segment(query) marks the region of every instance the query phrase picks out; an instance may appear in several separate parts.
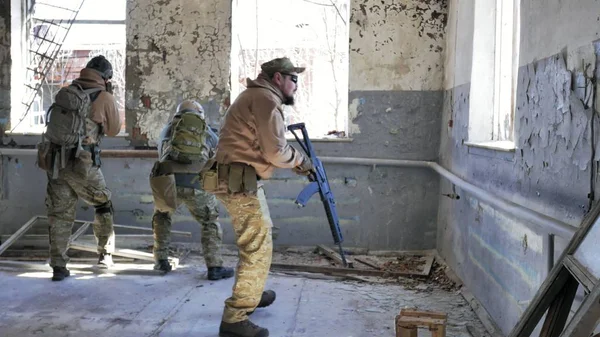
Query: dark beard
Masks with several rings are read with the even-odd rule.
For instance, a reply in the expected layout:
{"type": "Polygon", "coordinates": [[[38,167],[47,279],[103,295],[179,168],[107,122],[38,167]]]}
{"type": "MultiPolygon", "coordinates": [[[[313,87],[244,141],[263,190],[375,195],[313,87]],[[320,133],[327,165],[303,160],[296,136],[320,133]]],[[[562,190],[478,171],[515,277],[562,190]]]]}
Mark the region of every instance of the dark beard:
{"type": "Polygon", "coordinates": [[[284,103],[284,105],[293,106],[295,102],[294,97],[292,96],[288,97],[284,97],[283,105],[284,103]]]}

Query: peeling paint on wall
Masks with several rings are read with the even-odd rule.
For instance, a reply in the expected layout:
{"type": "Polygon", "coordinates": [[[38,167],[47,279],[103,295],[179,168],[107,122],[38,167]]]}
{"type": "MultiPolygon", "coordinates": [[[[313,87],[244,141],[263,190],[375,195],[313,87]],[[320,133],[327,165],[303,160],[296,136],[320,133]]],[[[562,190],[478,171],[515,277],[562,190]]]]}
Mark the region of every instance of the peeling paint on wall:
{"type": "MultiPolygon", "coordinates": [[[[593,89],[585,79],[593,74],[597,60],[587,45],[580,49],[558,54],[519,68],[516,97],[515,126],[516,149],[514,153],[472,148],[463,144],[468,134],[470,83],[448,90],[445,97],[445,111],[442,122],[442,145],[440,151],[440,163],[468,181],[511,201],[573,225],[577,227],[588,208],[588,196],[592,187],[593,140],[597,140],[600,124],[597,117],[594,123],[595,139],[592,133],[592,111],[587,96],[593,89]]],[[[472,290],[505,333],[513,327],[522,311],[514,305],[515,299],[520,303],[534,294],[546,273],[545,265],[547,250],[540,235],[522,219],[513,219],[509,215],[473,200],[469,203],[462,202],[468,198],[452,201],[440,198],[438,249],[472,290]],[[490,291],[490,283],[497,281],[495,275],[499,270],[503,283],[490,291]],[[470,240],[464,239],[471,233],[476,233],[470,240]]],[[[556,257],[562,249],[557,246],[556,257]]]]}
{"type": "Polygon", "coordinates": [[[183,99],[195,99],[201,102],[213,123],[218,123],[221,103],[227,99],[229,88],[231,6],[229,2],[216,0],[199,2],[168,1],[149,2],[128,0],[127,45],[127,93],[126,102],[128,131],[132,134],[132,128],[137,127],[140,133],[148,138],[150,145],[153,145],[165,123],[174,112],[177,105],[183,99]]]}
{"type": "Polygon", "coordinates": [[[527,175],[532,171],[550,170],[557,173],[570,163],[582,171],[587,169],[592,159],[591,134],[591,110],[585,108],[581,100],[572,94],[572,82],[571,73],[567,69],[562,55],[556,55],[536,63],[536,67],[532,64],[528,66],[519,83],[526,90],[521,91],[521,95],[526,95],[525,99],[519,100],[517,108],[519,117],[518,134],[518,143],[520,150],[522,174],[527,175]]]}
{"type": "Polygon", "coordinates": [[[440,90],[443,85],[443,56],[446,43],[445,38],[447,15],[447,0],[410,0],[401,2],[390,0],[365,0],[361,1],[353,1],[350,20],[350,70],[351,74],[350,90],[440,90]]]}
{"type": "Polygon", "coordinates": [[[360,129],[359,125],[354,122],[360,117],[361,113],[361,107],[362,101],[364,101],[365,100],[360,98],[356,98],[351,101],[351,102],[349,106],[349,119],[348,130],[349,134],[354,135],[358,134],[360,133],[360,129]]]}

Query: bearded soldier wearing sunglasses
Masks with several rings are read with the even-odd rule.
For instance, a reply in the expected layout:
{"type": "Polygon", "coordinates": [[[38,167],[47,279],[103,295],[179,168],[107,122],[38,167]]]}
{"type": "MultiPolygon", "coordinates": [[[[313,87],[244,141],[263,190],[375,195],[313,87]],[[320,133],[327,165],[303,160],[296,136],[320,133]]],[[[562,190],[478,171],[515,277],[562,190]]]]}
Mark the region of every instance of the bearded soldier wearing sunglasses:
{"type": "Polygon", "coordinates": [[[306,69],[295,66],[287,57],[272,60],[261,65],[261,72],[255,80],[247,79],[247,88],[236,99],[229,108],[223,119],[216,155],[218,186],[214,193],[226,208],[230,215],[236,238],[236,243],[240,251],[236,277],[232,296],[226,300],[220,330],[220,336],[235,337],[264,337],[269,335],[268,330],[252,323],[248,317],[257,308],[269,306],[275,299],[275,291],[264,289],[272,258],[272,223],[261,181],[270,178],[276,168],[288,168],[301,175],[307,175],[314,168],[310,159],[287,143],[282,104],[293,105],[298,83],[298,75],[306,69]]]}

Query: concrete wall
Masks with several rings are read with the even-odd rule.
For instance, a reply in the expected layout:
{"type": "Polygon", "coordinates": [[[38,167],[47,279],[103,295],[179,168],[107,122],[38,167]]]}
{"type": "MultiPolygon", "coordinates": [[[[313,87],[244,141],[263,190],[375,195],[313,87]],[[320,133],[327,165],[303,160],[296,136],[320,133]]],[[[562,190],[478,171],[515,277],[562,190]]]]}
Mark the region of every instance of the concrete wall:
{"type": "Polygon", "coordinates": [[[157,1],[153,2],[128,0],[127,5],[127,19],[126,112],[127,131],[136,141],[144,134],[153,146],[160,131],[180,100],[191,98],[199,100],[204,106],[211,118],[218,118],[221,102],[228,97],[231,38],[231,3],[227,1],[157,1]],[[145,98],[149,104],[144,104],[145,98]]]}
{"type": "MultiPolygon", "coordinates": [[[[445,1],[410,1],[399,4],[395,0],[380,1],[353,1],[350,22],[350,87],[352,139],[315,143],[319,155],[424,160],[436,160],[439,146],[439,129],[443,97],[441,82],[443,76],[444,28],[447,15],[445,1]]],[[[201,97],[212,118],[218,118],[221,100],[226,99],[229,77],[230,7],[225,0],[204,2],[164,1],[150,4],[140,1],[128,1],[127,64],[127,116],[128,132],[136,145],[150,145],[178,101],[188,97],[201,97]],[[145,107],[141,101],[144,96],[150,97],[150,107],[145,107]]],[[[326,165],[335,194],[346,244],[377,249],[427,249],[435,247],[439,187],[437,175],[427,170],[353,165],[326,165]]],[[[324,212],[316,195],[306,209],[297,209],[293,201],[306,182],[286,170],[279,170],[274,178],[265,184],[274,224],[280,228],[280,234],[275,243],[299,245],[332,242],[324,212]]],[[[13,232],[34,214],[44,214],[45,177],[34,165],[34,158],[3,156],[5,196],[0,202],[0,231],[5,234],[13,232]]],[[[138,159],[105,159],[104,168],[107,183],[113,191],[117,223],[151,226],[152,202],[147,179],[153,161],[138,159]]],[[[194,240],[198,240],[199,228],[182,208],[176,218],[175,229],[194,231],[194,240]]],[[[103,148],[123,148],[131,145],[125,139],[106,139],[103,148]]],[[[225,211],[223,214],[225,241],[232,242],[233,236],[225,211]]],[[[92,209],[80,203],[77,217],[91,219],[92,209]]],[[[18,145],[34,144],[38,138],[12,137],[18,145]]]]}
{"type": "MultiPolygon", "coordinates": [[[[515,118],[516,151],[502,151],[466,146],[470,110],[469,101],[473,43],[473,0],[461,1],[451,0],[449,9],[448,38],[448,56],[446,60],[444,106],[440,154],[440,163],[462,178],[494,194],[577,227],[589,206],[588,194],[592,191],[591,182],[598,179],[592,167],[599,157],[592,152],[592,146],[599,139],[597,115],[592,121],[592,99],[581,99],[594,90],[589,81],[586,89],[584,77],[598,77],[597,64],[600,54],[600,45],[593,42],[599,37],[600,3],[594,0],[566,2],[557,0],[545,1],[521,1],[520,50],[515,118]]],[[[456,187],[459,200],[440,197],[438,249],[495,320],[506,335],[512,329],[547,274],[544,236],[538,228],[478,200],[456,187]]],[[[557,258],[570,238],[559,238],[555,253],[557,258]]],[[[445,181],[440,186],[441,193],[450,193],[453,187],[445,181]]]]}
{"type": "Polygon", "coordinates": [[[2,142],[3,134],[9,123],[10,114],[11,98],[10,92],[11,74],[11,1],[9,0],[1,0],[0,3],[0,145],[2,142]]]}
{"type": "Polygon", "coordinates": [[[352,152],[358,147],[367,149],[351,156],[397,158],[419,160],[436,160],[439,141],[438,129],[442,97],[443,59],[445,44],[445,30],[447,10],[445,1],[370,1],[353,1],[350,22],[350,63],[349,94],[350,131],[353,138],[352,152]]]}

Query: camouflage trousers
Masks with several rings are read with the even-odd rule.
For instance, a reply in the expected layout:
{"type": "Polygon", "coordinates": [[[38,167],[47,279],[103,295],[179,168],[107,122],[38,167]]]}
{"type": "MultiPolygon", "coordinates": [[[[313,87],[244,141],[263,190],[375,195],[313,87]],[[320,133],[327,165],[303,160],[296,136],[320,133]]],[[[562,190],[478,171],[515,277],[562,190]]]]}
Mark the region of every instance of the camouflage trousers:
{"type": "Polygon", "coordinates": [[[221,194],[216,195],[230,214],[239,252],[239,258],[232,296],[225,301],[225,307],[222,320],[229,323],[239,322],[247,319],[247,313],[254,310],[258,304],[265,286],[271,263],[272,255],[272,224],[263,187],[259,187],[257,194],[253,196],[221,194]]]}
{"type": "MultiPolygon", "coordinates": [[[[202,190],[184,187],[177,187],[177,208],[181,203],[185,204],[191,214],[201,226],[201,242],[204,257],[207,267],[219,267],[223,265],[221,254],[222,238],[222,228],[217,220],[219,215],[217,201],[215,196],[202,190]]],[[[161,212],[155,209],[152,221],[152,225],[154,236],[154,242],[153,251],[155,259],[167,259],[170,242],[172,223],[172,216],[176,209],[165,212],[161,212]]]]}
{"type": "Polygon", "coordinates": [[[80,158],[68,160],[66,167],[60,169],[57,179],[52,179],[52,173],[48,172],[48,177],[46,197],[46,206],[49,223],[49,241],[50,267],[56,266],[65,267],[69,260],[66,254],[76,213],[76,205],[79,197],[88,204],[95,207],[95,217],[93,225],[93,231],[96,238],[98,253],[113,253],[115,248],[115,236],[113,228],[113,212],[111,200],[111,192],[107,187],[102,173],[99,167],[93,166],[90,152],[82,152],[80,158]]]}

